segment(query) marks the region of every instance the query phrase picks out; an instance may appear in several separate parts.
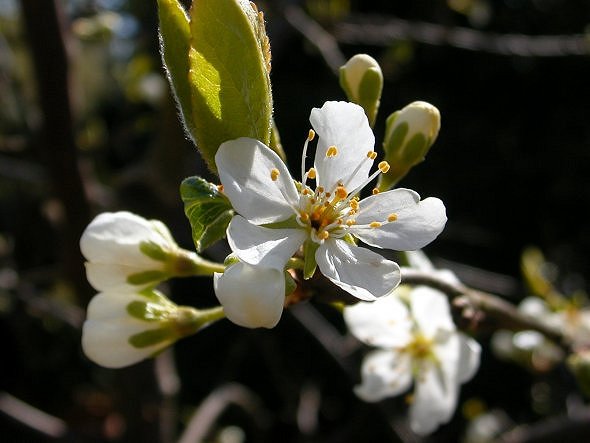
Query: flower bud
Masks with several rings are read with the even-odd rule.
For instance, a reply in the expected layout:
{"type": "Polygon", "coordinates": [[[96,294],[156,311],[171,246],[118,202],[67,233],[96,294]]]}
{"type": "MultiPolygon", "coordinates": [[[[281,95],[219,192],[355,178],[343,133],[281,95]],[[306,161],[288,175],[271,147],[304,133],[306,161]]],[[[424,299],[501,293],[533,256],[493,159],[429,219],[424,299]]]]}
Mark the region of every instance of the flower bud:
{"type": "Polygon", "coordinates": [[[427,102],[417,101],[390,115],[386,121],[386,128],[384,142],[385,159],[392,166],[388,173],[380,175],[379,190],[389,189],[408,173],[412,167],[423,161],[430,148],[438,136],[441,121],[440,114],[437,108],[427,102]]]}
{"type": "Polygon", "coordinates": [[[159,221],[146,219],[128,212],[117,212],[115,213],[103,213],[96,217],[88,226],[81,237],[80,246],[82,253],[86,259],[86,270],[88,281],[97,291],[114,290],[139,290],[152,287],[173,276],[209,275],[224,268],[219,265],[208,262],[193,252],[181,249],[175,242],[166,226],[159,221]]]}
{"type": "Polygon", "coordinates": [[[145,290],[141,292],[119,292],[113,291],[99,293],[92,299],[88,307],[86,320],[83,326],[82,337],[82,348],[88,358],[101,366],[112,368],[128,366],[155,355],[182,337],[193,334],[211,322],[224,317],[221,308],[200,311],[190,307],[178,306],[156,290],[145,290]]]}
{"type": "Polygon", "coordinates": [[[380,102],[383,85],[383,77],[381,69],[377,61],[367,54],[357,54],[350,59],[345,65],[340,68],[340,84],[350,101],[362,106],[372,127],[375,121],[380,102]]]}

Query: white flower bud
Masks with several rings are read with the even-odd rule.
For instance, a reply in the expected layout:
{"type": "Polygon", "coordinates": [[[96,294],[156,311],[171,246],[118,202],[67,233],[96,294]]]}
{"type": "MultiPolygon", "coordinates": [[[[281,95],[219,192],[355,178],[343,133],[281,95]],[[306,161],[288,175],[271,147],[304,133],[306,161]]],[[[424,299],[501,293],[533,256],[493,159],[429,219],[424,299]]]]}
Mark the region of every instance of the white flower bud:
{"type": "Polygon", "coordinates": [[[383,77],[381,69],[377,61],[367,54],[357,54],[350,59],[345,65],[340,68],[340,85],[346,93],[349,100],[363,107],[371,125],[374,124],[380,101],[383,85],[383,77]]]}

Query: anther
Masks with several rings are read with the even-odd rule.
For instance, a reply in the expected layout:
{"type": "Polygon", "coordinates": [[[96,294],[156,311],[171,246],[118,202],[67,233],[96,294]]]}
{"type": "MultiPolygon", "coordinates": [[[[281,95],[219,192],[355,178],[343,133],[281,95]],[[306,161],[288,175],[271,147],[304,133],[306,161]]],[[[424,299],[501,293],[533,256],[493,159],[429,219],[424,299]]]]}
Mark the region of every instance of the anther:
{"type": "Polygon", "coordinates": [[[346,221],[346,225],[349,226],[351,226],[357,223],[356,222],[354,219],[349,219],[346,221]]]}
{"type": "Polygon", "coordinates": [[[315,179],[317,175],[316,169],[314,168],[310,168],[307,174],[307,177],[311,179],[315,179]]]}
{"type": "Polygon", "coordinates": [[[319,194],[325,193],[324,192],[324,188],[321,186],[320,186],[316,188],[316,192],[319,194]]]}
{"type": "Polygon", "coordinates": [[[349,205],[351,209],[355,210],[356,212],[359,208],[359,204],[358,201],[353,199],[354,200],[351,200],[349,205]]]}
{"type": "Polygon", "coordinates": [[[220,185],[217,185],[217,188],[218,192],[223,193],[224,189],[224,188],[222,184],[218,184],[220,185]]]}
{"type": "Polygon", "coordinates": [[[312,129],[310,129],[308,135],[308,140],[311,141],[315,138],[315,134],[316,134],[314,130],[312,129]]]}
{"type": "Polygon", "coordinates": [[[393,222],[397,220],[398,218],[397,214],[393,213],[389,215],[387,219],[389,223],[390,222],[393,222]]]}
{"type": "Polygon", "coordinates": [[[301,221],[306,222],[308,222],[310,218],[308,213],[304,212],[303,211],[300,215],[300,217],[301,221]]]}
{"type": "Polygon", "coordinates": [[[372,159],[370,160],[374,160],[377,156],[377,153],[374,151],[368,151],[367,154],[367,158],[372,159]]]}
{"type": "Polygon", "coordinates": [[[270,174],[272,181],[276,181],[278,178],[280,174],[279,170],[275,168],[273,168],[272,170],[271,168],[270,174]]]}
{"type": "Polygon", "coordinates": [[[328,198],[332,195],[331,194],[330,192],[326,192],[325,195],[326,198],[328,198]]]}
{"type": "Polygon", "coordinates": [[[324,240],[328,239],[330,235],[329,232],[324,230],[319,233],[318,232],[318,237],[320,240],[324,240]]]}
{"type": "Polygon", "coordinates": [[[386,161],[381,161],[378,166],[379,170],[383,173],[387,173],[389,171],[390,167],[389,163],[386,161]]]}
{"type": "Polygon", "coordinates": [[[338,199],[342,199],[346,198],[348,194],[346,190],[343,186],[338,186],[335,191],[335,194],[338,199]]]}
{"type": "Polygon", "coordinates": [[[382,224],[380,222],[374,221],[369,224],[369,226],[372,228],[378,228],[382,226],[382,224]]]}
{"type": "Polygon", "coordinates": [[[372,190],[372,194],[375,195],[376,195],[380,193],[380,190],[377,188],[375,188],[372,190]]]}
{"type": "Polygon", "coordinates": [[[338,154],[338,150],[336,146],[333,145],[329,147],[326,152],[326,157],[334,157],[338,154]]]}

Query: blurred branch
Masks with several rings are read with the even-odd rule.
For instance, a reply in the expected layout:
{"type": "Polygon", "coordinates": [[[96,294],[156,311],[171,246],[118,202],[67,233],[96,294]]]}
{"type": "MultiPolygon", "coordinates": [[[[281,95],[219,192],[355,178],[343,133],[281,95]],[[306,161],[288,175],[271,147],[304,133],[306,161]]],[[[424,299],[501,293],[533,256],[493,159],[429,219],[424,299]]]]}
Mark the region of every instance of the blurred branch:
{"type": "Polygon", "coordinates": [[[67,435],[68,431],[66,423],[62,420],[56,417],[52,416],[5,392],[0,392],[0,412],[4,414],[23,425],[46,437],[54,439],[59,439],[63,438],[67,435]]]}
{"type": "Polygon", "coordinates": [[[23,16],[31,51],[42,117],[41,136],[38,140],[38,144],[51,176],[55,192],[63,204],[66,219],[61,229],[65,273],[84,303],[90,297],[89,285],[85,282],[82,259],[78,247],[79,238],[89,220],[90,213],[77,163],[77,148],[74,137],[68,78],[68,60],[62,26],[61,3],[54,0],[21,0],[23,16]]]}
{"type": "Polygon", "coordinates": [[[156,378],[159,390],[162,397],[160,408],[160,431],[162,443],[173,443],[176,439],[176,431],[178,412],[177,397],[181,388],[181,381],[177,372],[172,348],[169,348],[155,359],[155,368],[156,378]]]}
{"type": "Polygon", "coordinates": [[[300,8],[296,6],[289,6],[285,8],[284,15],[287,21],[309,41],[313,45],[317,48],[326,63],[335,74],[338,76],[339,68],[346,63],[346,59],[340,50],[337,40],[310,17],[300,8]]]}
{"type": "Polygon", "coordinates": [[[502,55],[533,57],[590,56],[590,37],[584,34],[564,35],[540,35],[534,36],[518,34],[500,34],[483,32],[468,28],[460,27],[451,27],[425,22],[404,20],[392,17],[385,18],[378,15],[355,15],[348,21],[336,23],[334,33],[339,42],[350,44],[388,46],[397,40],[407,40],[439,46],[449,46],[468,50],[485,52],[502,55]]]}

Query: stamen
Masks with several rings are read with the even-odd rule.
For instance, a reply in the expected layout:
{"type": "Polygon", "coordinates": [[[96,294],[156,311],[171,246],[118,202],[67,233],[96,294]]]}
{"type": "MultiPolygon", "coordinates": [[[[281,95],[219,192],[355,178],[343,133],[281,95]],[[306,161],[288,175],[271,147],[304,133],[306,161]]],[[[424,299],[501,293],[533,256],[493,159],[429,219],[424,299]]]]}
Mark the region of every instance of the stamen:
{"type": "Polygon", "coordinates": [[[382,224],[380,222],[374,221],[369,224],[369,227],[374,228],[378,228],[382,226],[382,224]]]}
{"type": "Polygon", "coordinates": [[[380,190],[377,188],[375,188],[372,190],[372,194],[375,195],[376,195],[380,193],[380,190]]]}
{"type": "Polygon", "coordinates": [[[378,165],[379,170],[383,173],[387,173],[389,171],[390,167],[389,163],[386,161],[381,161],[378,165]]]}
{"type": "Polygon", "coordinates": [[[300,219],[304,222],[308,222],[310,218],[308,213],[306,212],[302,212],[300,215],[300,219]]]}
{"type": "Polygon", "coordinates": [[[374,151],[368,151],[367,154],[367,158],[372,159],[370,160],[374,160],[377,156],[377,153],[374,151]]]}
{"type": "Polygon", "coordinates": [[[359,204],[357,200],[354,199],[350,201],[350,208],[355,211],[358,211],[359,207],[359,204]]]}
{"type": "Polygon", "coordinates": [[[308,135],[308,140],[311,141],[314,139],[316,134],[314,130],[312,129],[310,129],[308,135]]]}
{"type": "Polygon", "coordinates": [[[325,193],[324,192],[325,189],[322,186],[320,186],[316,188],[316,193],[319,194],[325,193]]]}
{"type": "Polygon", "coordinates": [[[224,192],[224,188],[222,184],[218,184],[220,185],[217,185],[217,188],[218,192],[222,193],[224,192]]]}
{"type": "Polygon", "coordinates": [[[330,158],[334,157],[338,154],[338,150],[336,146],[333,145],[329,147],[326,152],[326,157],[330,158]]]}
{"type": "Polygon", "coordinates": [[[271,180],[276,182],[280,174],[279,170],[275,168],[272,168],[270,172],[271,180]]]}
{"type": "Polygon", "coordinates": [[[393,222],[397,220],[398,218],[397,214],[393,213],[389,215],[387,219],[389,223],[390,222],[393,222]]]}
{"type": "Polygon", "coordinates": [[[301,174],[302,184],[305,188],[306,182],[305,167],[306,155],[309,142],[315,137],[315,133],[311,128],[308,134],[308,135],[308,136],[304,144],[302,155],[301,164],[301,174]]]}
{"type": "Polygon", "coordinates": [[[307,177],[311,179],[315,179],[317,175],[317,173],[316,169],[312,167],[312,168],[309,169],[307,173],[307,177]]]}
{"type": "Polygon", "coordinates": [[[326,198],[328,198],[332,195],[331,194],[330,192],[326,192],[325,195],[326,198]]]}
{"type": "Polygon", "coordinates": [[[348,194],[344,186],[338,186],[335,191],[335,198],[338,198],[338,200],[341,200],[347,197],[348,194]]]}
{"type": "Polygon", "coordinates": [[[318,237],[320,240],[324,240],[328,239],[330,235],[328,231],[324,230],[319,233],[318,232],[318,237]]]}
{"type": "Polygon", "coordinates": [[[346,225],[350,227],[351,226],[357,223],[356,222],[354,219],[349,219],[346,221],[346,225]]]}

